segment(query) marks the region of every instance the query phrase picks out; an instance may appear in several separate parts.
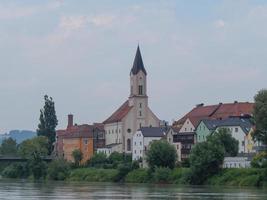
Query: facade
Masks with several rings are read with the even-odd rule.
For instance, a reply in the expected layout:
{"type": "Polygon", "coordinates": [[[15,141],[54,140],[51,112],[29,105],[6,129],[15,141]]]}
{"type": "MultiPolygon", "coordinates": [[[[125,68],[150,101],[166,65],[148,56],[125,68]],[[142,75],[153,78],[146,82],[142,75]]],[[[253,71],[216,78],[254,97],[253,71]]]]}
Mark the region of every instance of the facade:
{"type": "Polygon", "coordinates": [[[249,168],[251,166],[250,163],[252,159],[251,158],[251,157],[238,156],[236,157],[225,157],[224,160],[223,164],[223,168],[249,168]]]}
{"type": "Polygon", "coordinates": [[[146,152],[149,148],[149,146],[152,141],[159,140],[166,136],[165,130],[163,128],[157,127],[141,127],[133,136],[133,147],[132,160],[140,160],[140,158],[143,162],[145,157],[146,152]]]}
{"type": "Polygon", "coordinates": [[[69,161],[73,161],[72,152],[77,149],[81,151],[83,154],[83,158],[82,162],[85,162],[91,158],[94,152],[95,150],[96,152],[96,147],[103,147],[105,144],[103,124],[97,123],[90,125],[86,124],[80,125],[73,124],[73,115],[69,114],[71,115],[68,115],[68,125],[66,129],[64,130],[57,130],[56,133],[56,140],[55,144],[56,156],[65,158],[65,159],[69,161]]]}
{"type": "Polygon", "coordinates": [[[132,153],[133,140],[133,135],[136,131],[142,127],[159,127],[160,121],[157,117],[151,110],[148,105],[147,86],[147,78],[146,80],[147,73],[144,67],[140,51],[139,46],[138,46],[132,69],[131,68],[130,75],[130,95],[127,101],[124,102],[120,108],[115,111],[112,115],[103,122],[104,126],[105,132],[106,145],[113,144],[118,144],[122,143],[122,152],[128,153],[132,153]]]}
{"type": "Polygon", "coordinates": [[[251,134],[253,130],[253,124],[251,123],[249,118],[235,117],[230,117],[230,118],[219,120],[206,119],[202,120],[201,121],[197,127],[196,132],[196,134],[197,142],[201,142],[206,141],[206,137],[211,134],[215,131],[217,131],[221,128],[228,128],[235,139],[239,141],[239,153],[252,153],[254,152],[253,147],[255,145],[252,138],[251,134]]]}
{"type": "Polygon", "coordinates": [[[167,132],[167,134],[166,138],[168,142],[169,143],[174,146],[175,150],[176,148],[177,157],[177,161],[179,161],[180,163],[181,159],[181,155],[182,143],[180,142],[174,142],[174,135],[177,135],[179,132],[179,130],[173,127],[170,127],[167,132]]]}
{"type": "Polygon", "coordinates": [[[117,144],[113,144],[105,145],[105,146],[101,148],[97,148],[97,153],[103,153],[108,157],[114,152],[122,152],[122,144],[120,143],[115,143],[117,144]]]}
{"type": "Polygon", "coordinates": [[[204,104],[199,104],[189,112],[181,118],[173,123],[173,127],[174,126],[178,128],[182,128],[183,126],[188,129],[187,130],[187,131],[184,130],[180,132],[185,132],[190,131],[188,128],[190,129],[192,128],[194,132],[195,131],[197,126],[201,120],[206,119],[219,119],[217,120],[225,119],[231,117],[239,117],[252,116],[253,108],[254,104],[253,103],[245,102],[239,102],[235,101],[234,103],[221,103],[214,105],[209,105],[205,106],[204,104]],[[189,119],[193,127],[189,126],[189,128],[184,126],[188,119],[189,119]]]}

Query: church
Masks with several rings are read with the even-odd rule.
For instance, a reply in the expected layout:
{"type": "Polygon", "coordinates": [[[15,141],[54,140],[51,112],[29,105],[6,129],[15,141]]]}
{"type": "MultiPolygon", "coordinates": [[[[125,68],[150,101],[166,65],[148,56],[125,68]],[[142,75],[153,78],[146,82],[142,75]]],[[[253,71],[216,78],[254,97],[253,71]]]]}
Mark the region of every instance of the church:
{"type": "Polygon", "coordinates": [[[112,151],[116,151],[120,152],[131,153],[133,144],[132,140],[134,133],[142,127],[160,127],[160,121],[157,116],[153,113],[149,107],[148,103],[147,88],[147,73],[145,68],[143,62],[140,50],[139,45],[138,45],[132,68],[130,72],[130,94],[127,100],[109,117],[103,122],[104,126],[105,134],[105,143],[107,148],[109,152],[108,155],[112,151]]]}

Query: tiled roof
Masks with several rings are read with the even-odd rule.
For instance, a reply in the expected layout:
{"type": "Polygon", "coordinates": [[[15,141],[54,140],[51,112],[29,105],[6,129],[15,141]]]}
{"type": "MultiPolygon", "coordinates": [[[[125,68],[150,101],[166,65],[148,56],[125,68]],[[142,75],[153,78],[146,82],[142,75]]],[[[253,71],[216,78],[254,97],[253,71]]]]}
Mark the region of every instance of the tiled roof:
{"type": "Polygon", "coordinates": [[[252,122],[247,118],[241,118],[235,117],[233,118],[229,118],[220,120],[208,119],[202,120],[205,124],[209,130],[215,130],[215,129],[220,127],[235,126],[240,126],[242,128],[243,132],[248,133],[251,129],[253,126],[252,122]]]}
{"type": "Polygon", "coordinates": [[[174,126],[179,126],[185,122],[188,117],[195,127],[196,127],[200,120],[205,119],[224,119],[233,116],[239,116],[252,115],[254,103],[242,102],[236,102],[234,103],[228,103],[224,104],[222,103],[214,105],[210,105],[206,106],[200,104],[194,108],[188,113],[180,119],[173,123],[174,126]]]}
{"type": "Polygon", "coordinates": [[[64,139],[65,138],[92,138],[93,136],[93,132],[94,126],[85,124],[83,125],[75,125],[71,127],[67,128],[64,135],[62,135],[64,139]]]}
{"type": "Polygon", "coordinates": [[[119,122],[127,115],[130,110],[131,110],[132,106],[129,106],[129,102],[127,99],[127,101],[123,103],[121,107],[114,112],[110,117],[103,122],[103,124],[113,123],[115,122],[119,122]]]}
{"type": "Polygon", "coordinates": [[[164,137],[165,135],[164,129],[160,127],[141,127],[140,130],[142,133],[144,137],[164,137]]]}

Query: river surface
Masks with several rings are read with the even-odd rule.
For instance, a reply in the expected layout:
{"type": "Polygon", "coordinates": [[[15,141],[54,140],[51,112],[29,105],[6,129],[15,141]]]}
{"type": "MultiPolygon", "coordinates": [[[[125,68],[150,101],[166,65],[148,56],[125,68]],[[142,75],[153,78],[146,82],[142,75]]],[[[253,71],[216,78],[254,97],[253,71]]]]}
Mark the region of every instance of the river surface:
{"type": "Polygon", "coordinates": [[[103,199],[156,199],[160,200],[171,199],[177,199],[179,200],[184,199],[188,200],[193,199],[209,200],[216,199],[240,199],[244,200],[251,199],[267,199],[267,190],[255,188],[218,187],[181,186],[173,185],[161,185],[139,184],[126,184],[104,183],[77,183],[55,182],[34,182],[19,180],[8,180],[0,179],[0,199],[8,199],[12,200],[23,199],[27,200],[36,199],[65,199],[63,200],[73,199],[77,200],[84,199],[94,199],[98,200],[103,199]]]}

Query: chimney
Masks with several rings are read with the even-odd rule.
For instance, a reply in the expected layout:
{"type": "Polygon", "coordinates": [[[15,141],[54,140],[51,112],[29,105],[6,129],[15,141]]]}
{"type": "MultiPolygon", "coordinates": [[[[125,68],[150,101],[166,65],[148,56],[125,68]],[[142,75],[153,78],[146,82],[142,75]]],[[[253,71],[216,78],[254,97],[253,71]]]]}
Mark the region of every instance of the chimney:
{"type": "Polygon", "coordinates": [[[199,103],[201,104],[197,104],[196,107],[203,107],[204,105],[204,103],[199,103]]]}
{"type": "Polygon", "coordinates": [[[74,115],[70,114],[68,116],[68,124],[67,128],[69,128],[73,126],[73,116],[74,115]]]}

